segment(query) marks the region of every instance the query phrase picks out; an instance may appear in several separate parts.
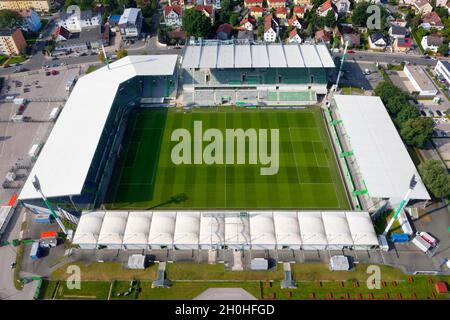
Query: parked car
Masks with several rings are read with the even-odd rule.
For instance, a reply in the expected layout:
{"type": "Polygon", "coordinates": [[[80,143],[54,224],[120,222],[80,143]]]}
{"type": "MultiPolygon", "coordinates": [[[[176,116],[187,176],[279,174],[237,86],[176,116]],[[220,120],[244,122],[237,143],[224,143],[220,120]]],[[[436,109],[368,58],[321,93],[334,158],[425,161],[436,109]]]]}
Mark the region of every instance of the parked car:
{"type": "Polygon", "coordinates": [[[348,50],[347,53],[350,54],[355,53],[355,51],[353,50],[348,50]]]}
{"type": "Polygon", "coordinates": [[[439,116],[443,116],[443,114],[440,110],[436,110],[436,112],[439,116]]]}
{"type": "Polygon", "coordinates": [[[58,74],[58,71],[57,71],[53,69],[51,72],[52,75],[54,76],[58,74]]]}
{"type": "Polygon", "coordinates": [[[422,116],[426,117],[427,116],[425,112],[426,111],[421,110],[420,113],[422,116]]]}

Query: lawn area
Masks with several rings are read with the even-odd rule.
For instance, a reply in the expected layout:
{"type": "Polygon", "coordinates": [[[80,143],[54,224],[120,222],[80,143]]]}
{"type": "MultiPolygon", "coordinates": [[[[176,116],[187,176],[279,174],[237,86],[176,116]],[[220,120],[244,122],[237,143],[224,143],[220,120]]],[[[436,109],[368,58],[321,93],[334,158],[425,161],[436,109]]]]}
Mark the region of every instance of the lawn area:
{"type": "Polygon", "coordinates": [[[0,65],[4,65],[3,64],[8,58],[8,57],[4,55],[0,55],[0,65]]]}
{"type": "Polygon", "coordinates": [[[90,65],[87,70],[86,73],[87,74],[88,74],[100,68],[99,67],[99,66],[94,65],[90,65]]]}
{"type": "Polygon", "coordinates": [[[281,265],[277,265],[276,270],[272,271],[227,271],[223,264],[201,264],[194,263],[182,262],[180,263],[167,264],[166,271],[168,279],[173,280],[188,280],[192,279],[199,280],[283,280],[283,270],[281,265]]]}
{"type": "Polygon", "coordinates": [[[80,267],[82,280],[89,281],[95,280],[100,281],[125,280],[155,280],[158,266],[155,263],[144,270],[132,270],[123,268],[123,264],[114,262],[110,262],[86,264],[81,262],[76,263],[71,263],[52,272],[50,279],[53,280],[65,280],[71,274],[67,274],[67,266],[74,265],[80,267]]]}
{"type": "Polygon", "coordinates": [[[26,59],[26,57],[22,56],[16,56],[9,58],[6,63],[12,65],[17,63],[21,63],[25,61],[26,59]]]}
{"type": "MultiPolygon", "coordinates": [[[[183,208],[188,209],[270,209],[274,208],[293,209],[348,209],[349,206],[333,152],[323,121],[320,110],[317,106],[299,110],[274,110],[250,109],[234,107],[207,108],[181,112],[174,108],[169,110],[163,109],[139,110],[130,117],[123,144],[123,155],[116,165],[105,205],[109,209],[183,208]],[[248,163],[249,143],[247,138],[245,144],[245,164],[236,164],[236,155],[229,164],[174,164],[172,160],[172,150],[180,141],[170,141],[173,130],[182,128],[193,134],[195,121],[201,121],[203,133],[210,128],[218,129],[223,135],[224,145],[226,140],[225,129],[263,129],[279,129],[278,153],[279,157],[278,172],[272,175],[262,175],[260,169],[269,165],[248,163]]],[[[219,143],[216,151],[226,155],[226,149],[219,143]]],[[[204,142],[200,146],[205,149],[211,144],[204,142]]],[[[271,140],[268,130],[269,150],[271,140]]]]}
{"type": "Polygon", "coordinates": [[[364,94],[364,90],[361,90],[363,89],[357,87],[341,86],[342,92],[345,95],[362,95],[364,94]]]}

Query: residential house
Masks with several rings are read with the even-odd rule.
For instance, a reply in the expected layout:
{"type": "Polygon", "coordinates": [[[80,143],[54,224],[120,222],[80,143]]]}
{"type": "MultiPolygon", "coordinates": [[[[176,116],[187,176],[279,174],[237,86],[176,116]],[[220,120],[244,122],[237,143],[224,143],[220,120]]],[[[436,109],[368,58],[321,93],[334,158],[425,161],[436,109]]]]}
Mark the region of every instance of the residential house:
{"type": "Polygon", "coordinates": [[[279,27],[277,22],[273,19],[273,14],[269,14],[264,17],[264,41],[269,42],[275,42],[278,36],[279,31],[279,27]]]}
{"type": "Polygon", "coordinates": [[[320,43],[323,43],[321,42],[328,44],[331,42],[333,36],[332,32],[322,29],[315,32],[315,40],[320,43]]]}
{"type": "Polygon", "coordinates": [[[67,29],[61,26],[60,26],[56,28],[54,34],[53,32],[52,37],[56,42],[68,40],[70,38],[71,34],[67,29]]]}
{"type": "Polygon", "coordinates": [[[202,1],[197,2],[196,0],[182,0],[181,2],[181,6],[185,9],[189,9],[194,7],[198,4],[202,4],[202,1]]]}
{"type": "Polygon", "coordinates": [[[301,24],[296,15],[293,15],[288,21],[288,26],[292,26],[296,28],[296,29],[300,29],[302,28],[301,24]]]}
{"type": "Polygon", "coordinates": [[[81,32],[70,33],[69,39],[65,40],[56,41],[54,53],[55,55],[64,54],[71,52],[84,53],[90,50],[96,50],[98,51],[101,47],[103,38],[102,29],[100,25],[87,28],[83,28],[81,32]]]}
{"type": "Polygon", "coordinates": [[[257,7],[263,8],[263,0],[244,0],[244,7],[248,8],[257,7]]]}
{"type": "Polygon", "coordinates": [[[1,0],[0,3],[0,10],[6,10],[4,9],[13,10],[23,10],[32,9],[38,12],[47,12],[50,10],[51,6],[51,0],[1,0]]]}
{"type": "Polygon", "coordinates": [[[338,14],[339,15],[346,15],[350,10],[350,6],[351,4],[349,0],[332,0],[332,4],[334,5],[335,9],[335,10],[338,14]]]}
{"type": "Polygon", "coordinates": [[[22,18],[22,24],[21,26],[23,30],[28,31],[34,32],[38,32],[42,25],[38,14],[32,9],[24,9],[22,10],[18,10],[17,12],[22,18]]]}
{"type": "Polygon", "coordinates": [[[221,8],[221,1],[219,0],[204,0],[203,3],[203,5],[208,6],[212,6],[214,10],[217,10],[221,8]]]}
{"type": "Polygon", "coordinates": [[[90,10],[82,11],[73,10],[69,12],[60,12],[59,19],[57,22],[57,26],[62,26],[71,32],[81,32],[85,28],[90,28],[95,27],[101,25],[102,21],[101,15],[90,10]]]}
{"type": "Polygon", "coordinates": [[[254,18],[250,17],[249,18],[245,18],[240,21],[239,26],[239,30],[245,30],[252,31],[254,30],[255,22],[254,18]]]}
{"type": "Polygon", "coordinates": [[[407,21],[403,19],[396,19],[390,23],[390,25],[394,25],[402,27],[406,27],[407,25],[407,21]]]}
{"type": "Polygon", "coordinates": [[[278,19],[287,19],[288,9],[289,8],[283,7],[278,7],[280,8],[276,8],[275,15],[278,19]]]}
{"type": "Polygon", "coordinates": [[[412,39],[408,37],[404,37],[406,38],[396,38],[394,41],[393,48],[395,52],[406,52],[410,50],[412,45],[412,39]]]}
{"type": "Polygon", "coordinates": [[[118,27],[118,26],[120,19],[121,15],[110,15],[107,20],[107,22],[111,28],[113,28],[118,27]]]}
{"type": "Polygon", "coordinates": [[[429,36],[424,36],[421,41],[421,44],[424,50],[428,50],[433,52],[437,52],[438,48],[443,42],[443,38],[438,35],[427,35],[429,36]]]}
{"type": "Polygon", "coordinates": [[[176,27],[181,27],[182,25],[182,7],[180,6],[165,6],[164,9],[164,15],[165,23],[167,26],[176,27]]]}
{"type": "Polygon", "coordinates": [[[303,18],[306,10],[306,8],[301,6],[296,5],[295,7],[294,5],[293,14],[296,15],[299,19],[303,18]]]}
{"type": "Polygon", "coordinates": [[[253,6],[255,7],[251,7],[250,10],[249,14],[256,19],[257,19],[263,16],[264,12],[264,10],[263,8],[258,6],[253,6]]]}
{"type": "Polygon", "coordinates": [[[208,5],[199,5],[195,6],[195,8],[196,10],[204,13],[205,15],[206,16],[211,19],[211,22],[214,23],[215,13],[215,12],[212,6],[208,5]]]}
{"type": "Polygon", "coordinates": [[[290,43],[301,43],[302,41],[301,37],[299,36],[298,31],[295,27],[294,30],[293,28],[289,34],[288,38],[288,42],[290,43]]]}
{"type": "Polygon", "coordinates": [[[142,25],[143,21],[143,17],[141,9],[135,8],[126,8],[121,16],[119,23],[119,28],[122,39],[134,39],[138,38],[141,32],[142,25]]]}
{"type": "Polygon", "coordinates": [[[435,4],[436,2],[436,7],[446,7],[447,3],[447,0],[434,0],[436,1],[435,4]]]}
{"type": "MultiPolygon", "coordinates": [[[[317,10],[317,14],[322,17],[326,17],[329,11],[331,11],[335,12],[333,6],[331,0],[326,0],[323,4],[319,6],[317,10]]],[[[337,18],[337,14],[335,13],[335,17],[337,18]]]]}
{"type": "Polygon", "coordinates": [[[9,56],[18,55],[24,52],[27,45],[21,29],[0,29],[0,54],[9,56]]]}
{"type": "Polygon", "coordinates": [[[341,45],[344,46],[345,46],[346,42],[348,42],[349,47],[358,47],[361,45],[360,34],[354,33],[343,33],[341,39],[341,45]]]}
{"type": "Polygon", "coordinates": [[[381,32],[373,32],[368,38],[368,40],[370,48],[375,49],[385,49],[387,45],[387,40],[386,40],[381,32]]]}
{"type": "Polygon", "coordinates": [[[401,38],[405,38],[407,31],[406,27],[402,27],[395,25],[391,25],[391,26],[389,29],[389,33],[390,37],[396,39],[401,38]]]}
{"type": "Polygon", "coordinates": [[[311,0],[294,0],[294,4],[298,6],[301,6],[308,7],[308,8],[313,6],[311,0]]]}
{"type": "Polygon", "coordinates": [[[219,26],[216,32],[217,39],[220,40],[227,40],[231,38],[233,28],[230,24],[226,23],[224,23],[219,26]]]}
{"type": "Polygon", "coordinates": [[[444,60],[445,61],[438,60],[438,61],[434,69],[434,70],[438,75],[441,79],[445,79],[447,83],[447,85],[450,85],[450,64],[449,62],[444,60]]]}
{"type": "Polygon", "coordinates": [[[429,2],[429,0],[417,0],[412,3],[412,9],[417,13],[424,14],[432,12],[433,8],[429,2]]]}
{"type": "Polygon", "coordinates": [[[286,1],[284,0],[267,0],[268,9],[269,8],[277,8],[286,7],[286,1]]]}
{"type": "Polygon", "coordinates": [[[437,13],[433,11],[422,16],[422,22],[419,27],[429,30],[433,28],[440,30],[444,29],[444,25],[441,20],[441,19],[437,13]]]}

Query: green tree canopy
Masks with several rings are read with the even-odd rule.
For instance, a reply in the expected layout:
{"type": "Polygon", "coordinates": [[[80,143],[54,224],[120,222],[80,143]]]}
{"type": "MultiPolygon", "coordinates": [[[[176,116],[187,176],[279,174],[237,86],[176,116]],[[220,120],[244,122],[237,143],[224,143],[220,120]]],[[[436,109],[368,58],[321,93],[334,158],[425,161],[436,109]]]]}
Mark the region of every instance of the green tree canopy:
{"type": "Polygon", "coordinates": [[[403,105],[397,115],[396,120],[397,123],[401,128],[408,120],[413,119],[420,117],[420,113],[418,109],[414,106],[408,103],[403,105]]]}
{"type": "Polygon", "coordinates": [[[204,37],[204,38],[209,36],[212,30],[211,20],[204,13],[192,8],[193,9],[188,9],[184,11],[183,17],[182,26],[188,37],[192,36],[197,37],[204,37]]]}
{"type": "Polygon", "coordinates": [[[335,26],[336,24],[336,19],[334,10],[329,10],[327,13],[327,14],[324,19],[324,22],[325,26],[330,27],[330,28],[335,26]]]}
{"type": "Polygon", "coordinates": [[[117,58],[120,59],[126,57],[128,54],[127,50],[126,50],[122,48],[120,49],[118,49],[117,52],[117,58]]]}
{"type": "Polygon", "coordinates": [[[15,11],[11,10],[0,10],[0,28],[15,28],[21,25],[22,19],[20,15],[15,11]]]}
{"type": "Polygon", "coordinates": [[[402,124],[402,128],[400,132],[401,136],[405,142],[409,145],[420,148],[423,148],[427,140],[432,136],[434,124],[431,118],[419,117],[415,118],[408,120],[402,124]]]}
{"type": "Polygon", "coordinates": [[[441,55],[446,56],[448,55],[449,48],[449,44],[445,42],[440,45],[439,46],[437,50],[441,55]]]}
{"type": "Polygon", "coordinates": [[[450,195],[450,176],[445,168],[440,161],[434,160],[430,160],[420,164],[418,168],[422,179],[429,191],[436,197],[446,197],[450,195]]]}

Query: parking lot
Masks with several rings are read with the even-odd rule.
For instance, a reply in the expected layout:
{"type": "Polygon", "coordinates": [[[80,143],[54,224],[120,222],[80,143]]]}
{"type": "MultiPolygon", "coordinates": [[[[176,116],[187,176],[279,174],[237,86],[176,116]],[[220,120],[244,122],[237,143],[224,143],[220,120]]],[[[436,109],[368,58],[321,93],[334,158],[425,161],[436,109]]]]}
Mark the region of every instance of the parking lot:
{"type": "MultiPolygon", "coordinates": [[[[383,78],[378,69],[375,63],[369,62],[360,62],[353,59],[348,59],[344,64],[343,69],[343,73],[340,80],[340,84],[357,88],[360,88],[364,90],[373,90],[377,85],[377,84],[383,80],[383,78]],[[366,75],[365,71],[370,71],[366,75]]],[[[339,65],[341,61],[335,61],[336,64],[339,65]]]]}
{"type": "Polygon", "coordinates": [[[5,79],[1,93],[0,114],[0,205],[6,205],[14,194],[18,194],[33,164],[34,159],[28,154],[34,144],[42,146],[50,132],[53,121],[49,118],[54,108],[63,107],[64,101],[67,97],[66,84],[68,80],[79,74],[79,68],[68,69],[60,68],[56,75],[46,75],[45,71],[16,74],[5,79]],[[26,99],[25,103],[16,104],[11,100],[15,98],[22,98],[26,99]],[[12,120],[15,115],[22,115],[22,119],[12,120]]]}

